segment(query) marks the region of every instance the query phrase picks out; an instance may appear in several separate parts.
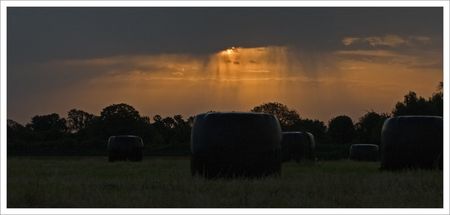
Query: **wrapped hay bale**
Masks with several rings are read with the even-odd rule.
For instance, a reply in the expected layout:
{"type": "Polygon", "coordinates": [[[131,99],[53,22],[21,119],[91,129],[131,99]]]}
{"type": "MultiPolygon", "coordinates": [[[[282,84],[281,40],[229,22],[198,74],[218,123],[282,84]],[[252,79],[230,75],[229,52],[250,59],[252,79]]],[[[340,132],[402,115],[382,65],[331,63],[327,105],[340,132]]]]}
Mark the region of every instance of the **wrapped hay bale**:
{"type": "Polygon", "coordinates": [[[378,161],[379,159],[379,149],[378,145],[372,144],[352,144],[350,147],[349,158],[350,160],[363,161],[378,161]]]}
{"type": "Polygon", "coordinates": [[[429,169],[435,167],[437,162],[441,162],[439,156],[443,151],[443,122],[442,117],[436,116],[400,116],[398,117],[390,118],[385,121],[382,129],[381,140],[381,168],[391,170],[409,168],[425,168],[429,169]]]}
{"type": "Polygon", "coordinates": [[[129,135],[122,135],[120,136],[111,136],[108,140],[107,148],[108,152],[108,160],[111,162],[121,160],[142,161],[143,157],[143,147],[144,145],[141,137],[129,135]]]}
{"type": "Polygon", "coordinates": [[[224,113],[215,112],[211,113],[200,114],[195,117],[194,124],[191,133],[191,171],[192,175],[198,174],[209,178],[218,177],[232,177],[236,176],[255,177],[259,177],[274,174],[280,174],[281,168],[281,129],[278,121],[275,116],[263,113],[246,113],[230,112],[224,113]]]}
{"type": "Polygon", "coordinates": [[[435,160],[434,167],[439,169],[442,170],[443,170],[443,153],[442,153],[437,157],[439,158],[435,160]]]}
{"type": "Polygon", "coordinates": [[[307,132],[283,132],[282,139],[282,161],[289,161],[293,159],[298,162],[301,160],[315,160],[315,142],[314,137],[311,133],[307,132]]]}

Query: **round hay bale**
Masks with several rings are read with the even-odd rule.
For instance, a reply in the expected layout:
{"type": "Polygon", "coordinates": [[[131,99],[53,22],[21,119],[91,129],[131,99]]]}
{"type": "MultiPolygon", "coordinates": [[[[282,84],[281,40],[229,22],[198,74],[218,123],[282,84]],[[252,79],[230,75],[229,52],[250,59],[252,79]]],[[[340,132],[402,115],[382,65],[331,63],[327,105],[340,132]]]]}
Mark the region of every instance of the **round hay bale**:
{"type": "Polygon", "coordinates": [[[225,113],[214,112],[210,113],[200,114],[195,117],[191,135],[191,171],[192,175],[201,175],[208,178],[221,177],[233,177],[237,176],[252,177],[260,177],[273,174],[280,174],[281,170],[281,130],[280,125],[276,117],[272,115],[263,113],[249,113],[229,112],[225,113]]]}
{"type": "Polygon", "coordinates": [[[378,161],[379,159],[379,149],[378,145],[372,144],[352,144],[350,147],[349,158],[350,160],[363,161],[378,161]]]}
{"type": "Polygon", "coordinates": [[[437,168],[441,170],[443,170],[443,153],[441,153],[435,161],[434,165],[436,169],[437,168]]]}
{"type": "Polygon", "coordinates": [[[307,151],[307,155],[305,157],[306,159],[314,161],[316,160],[315,147],[316,147],[315,138],[313,134],[309,132],[303,132],[306,133],[309,137],[309,143],[308,141],[309,146],[307,151]]]}
{"type": "Polygon", "coordinates": [[[423,168],[427,169],[434,168],[437,160],[439,160],[439,155],[443,153],[443,122],[442,117],[436,116],[400,116],[398,117],[390,118],[385,121],[382,129],[381,140],[381,169],[385,169],[392,170],[408,168],[423,168]]]}
{"type": "Polygon", "coordinates": [[[123,135],[119,136],[111,136],[108,140],[107,148],[108,152],[108,160],[111,162],[122,160],[138,161],[142,161],[143,157],[143,147],[144,145],[141,137],[136,136],[128,135],[123,135]]]}
{"type": "Polygon", "coordinates": [[[307,132],[282,132],[282,161],[289,161],[293,159],[298,162],[301,160],[315,160],[315,142],[314,137],[311,133],[307,132]]]}

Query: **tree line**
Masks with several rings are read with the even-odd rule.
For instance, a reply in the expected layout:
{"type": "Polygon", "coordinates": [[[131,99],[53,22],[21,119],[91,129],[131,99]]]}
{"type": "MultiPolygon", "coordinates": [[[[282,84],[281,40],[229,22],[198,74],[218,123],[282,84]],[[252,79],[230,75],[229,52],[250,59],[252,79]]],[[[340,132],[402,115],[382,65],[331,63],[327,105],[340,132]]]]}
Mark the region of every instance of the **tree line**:
{"type": "MultiPolygon", "coordinates": [[[[71,154],[75,155],[84,154],[104,154],[106,141],[110,135],[137,135],[143,138],[145,146],[145,153],[150,154],[154,153],[167,154],[189,154],[190,133],[195,116],[185,118],[181,115],[175,115],[171,117],[163,117],[157,114],[151,118],[147,116],[143,116],[133,107],[127,104],[122,103],[108,106],[103,109],[99,116],[77,109],[68,110],[67,117],[62,117],[55,113],[44,115],[35,115],[28,124],[23,125],[11,119],[7,120],[7,138],[8,154],[71,154]]],[[[358,143],[379,144],[381,131],[384,120],[392,116],[411,115],[443,115],[443,95],[441,82],[437,91],[429,98],[420,97],[414,92],[410,92],[404,96],[404,100],[397,103],[391,113],[378,113],[374,111],[367,111],[356,123],[348,116],[342,115],[332,118],[327,124],[321,121],[301,117],[297,111],[277,102],[271,102],[259,105],[251,109],[252,112],[263,112],[273,114],[278,118],[283,131],[308,131],[315,135],[318,155],[327,158],[339,158],[346,155],[349,144],[358,143]]]]}

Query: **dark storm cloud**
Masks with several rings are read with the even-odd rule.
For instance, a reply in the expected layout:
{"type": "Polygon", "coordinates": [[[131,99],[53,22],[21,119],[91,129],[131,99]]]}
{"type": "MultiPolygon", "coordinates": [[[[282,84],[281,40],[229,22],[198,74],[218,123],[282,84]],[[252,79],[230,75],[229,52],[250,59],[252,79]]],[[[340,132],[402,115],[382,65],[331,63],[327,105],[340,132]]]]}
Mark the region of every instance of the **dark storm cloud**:
{"type": "Polygon", "coordinates": [[[20,63],[38,62],[61,59],[88,58],[132,54],[177,53],[204,54],[214,52],[232,46],[254,47],[272,45],[284,45],[300,49],[314,55],[323,51],[339,49],[344,47],[341,41],[345,36],[358,37],[370,37],[375,35],[392,34],[403,36],[431,36],[439,42],[432,44],[437,47],[442,46],[442,8],[13,8],[7,10],[8,33],[8,63],[20,63]]]}

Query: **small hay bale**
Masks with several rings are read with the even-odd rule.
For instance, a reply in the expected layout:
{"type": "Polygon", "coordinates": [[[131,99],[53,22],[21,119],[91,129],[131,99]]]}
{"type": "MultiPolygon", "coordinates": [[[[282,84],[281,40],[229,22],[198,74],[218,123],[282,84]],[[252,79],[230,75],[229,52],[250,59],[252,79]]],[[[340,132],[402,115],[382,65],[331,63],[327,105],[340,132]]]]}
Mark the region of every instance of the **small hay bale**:
{"type": "Polygon", "coordinates": [[[298,162],[302,160],[315,160],[315,142],[314,137],[311,133],[307,132],[282,132],[282,158],[283,162],[294,160],[298,162]]]}
{"type": "Polygon", "coordinates": [[[111,136],[108,140],[107,148],[108,152],[108,161],[111,162],[122,160],[138,161],[142,161],[143,157],[143,147],[144,145],[141,137],[136,136],[128,135],[123,135],[119,136],[111,136]]]}
{"type": "Polygon", "coordinates": [[[379,159],[379,149],[378,145],[372,144],[352,144],[350,147],[349,158],[350,160],[363,161],[378,161],[379,159]]]}
{"type": "Polygon", "coordinates": [[[225,113],[213,112],[211,113],[199,114],[195,118],[191,134],[191,171],[192,175],[200,175],[208,178],[223,177],[234,177],[238,176],[249,177],[260,177],[275,174],[280,174],[281,170],[281,130],[280,125],[276,117],[272,115],[263,113],[250,113],[228,112],[225,113]]]}
{"type": "Polygon", "coordinates": [[[430,169],[436,167],[436,160],[439,160],[439,155],[443,153],[443,121],[442,117],[436,116],[400,116],[398,117],[390,118],[385,121],[382,129],[381,140],[381,169],[393,170],[409,168],[419,168],[430,169]]]}

